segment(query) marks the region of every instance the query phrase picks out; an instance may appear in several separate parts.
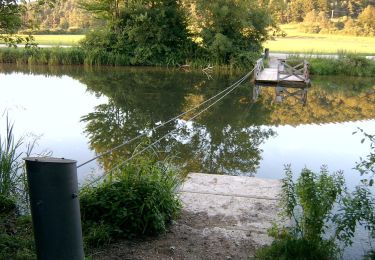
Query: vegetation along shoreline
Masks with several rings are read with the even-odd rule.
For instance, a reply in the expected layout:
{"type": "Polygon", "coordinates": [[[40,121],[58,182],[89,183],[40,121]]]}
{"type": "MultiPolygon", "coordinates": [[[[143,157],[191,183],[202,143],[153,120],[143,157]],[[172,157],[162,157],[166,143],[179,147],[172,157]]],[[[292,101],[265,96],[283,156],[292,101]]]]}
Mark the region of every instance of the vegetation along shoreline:
{"type": "MultiPolygon", "coordinates": [[[[0,63],[6,64],[31,65],[75,65],[98,66],[149,66],[172,67],[180,67],[185,64],[173,64],[158,63],[152,64],[132,63],[130,59],[124,54],[115,54],[110,52],[100,51],[88,51],[80,47],[63,48],[59,47],[51,48],[0,48],[0,63]]],[[[310,54],[302,55],[310,62],[311,75],[340,75],[366,77],[375,77],[375,60],[369,59],[362,55],[342,52],[332,56],[322,56],[310,54]]],[[[219,64],[213,65],[214,70],[246,70],[252,67],[254,62],[249,60],[249,63],[236,67],[229,65],[219,64]]],[[[205,68],[210,64],[209,60],[199,59],[187,62],[188,66],[194,69],[205,68]]],[[[292,53],[287,59],[300,59],[301,56],[292,53]]]]}

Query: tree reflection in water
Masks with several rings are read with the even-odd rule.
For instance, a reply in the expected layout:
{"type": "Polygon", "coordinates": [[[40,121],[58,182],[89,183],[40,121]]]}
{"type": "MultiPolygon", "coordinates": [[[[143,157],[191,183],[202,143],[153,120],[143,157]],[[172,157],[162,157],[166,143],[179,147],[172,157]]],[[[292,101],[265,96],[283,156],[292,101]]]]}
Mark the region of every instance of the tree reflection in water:
{"type": "Polygon", "coordinates": [[[182,119],[173,121],[166,126],[152,132],[153,128],[178,114],[188,110],[219,92],[230,84],[235,78],[228,75],[218,75],[213,81],[207,81],[204,75],[191,73],[169,73],[165,71],[149,71],[140,73],[111,74],[116,78],[108,78],[92,77],[81,80],[93,91],[98,95],[106,95],[109,99],[108,103],[97,106],[95,110],[82,118],[86,125],[85,133],[89,136],[91,148],[99,154],[108,150],[143,133],[147,133],[146,137],[115,151],[110,155],[104,157],[99,161],[107,170],[111,168],[118,162],[130,157],[139,144],[145,145],[158,139],[173,130],[172,134],[153,147],[157,151],[161,158],[173,157],[173,162],[187,172],[200,172],[245,175],[254,175],[261,159],[261,153],[260,144],[275,133],[272,130],[261,126],[255,126],[253,118],[256,109],[247,102],[250,98],[249,94],[251,90],[246,84],[191,122],[185,121],[197,112],[188,113],[182,119]]]}

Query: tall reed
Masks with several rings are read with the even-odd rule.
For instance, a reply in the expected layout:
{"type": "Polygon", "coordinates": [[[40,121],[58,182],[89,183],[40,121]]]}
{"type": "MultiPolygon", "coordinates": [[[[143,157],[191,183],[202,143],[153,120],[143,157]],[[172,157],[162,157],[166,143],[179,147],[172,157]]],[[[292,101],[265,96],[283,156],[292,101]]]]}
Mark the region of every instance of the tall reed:
{"type": "Polygon", "coordinates": [[[20,182],[20,176],[19,172],[22,167],[22,163],[20,162],[20,158],[22,154],[18,151],[22,143],[22,139],[15,140],[13,132],[13,124],[9,120],[8,115],[6,118],[6,130],[5,137],[0,136],[0,195],[11,197],[17,196],[18,192],[17,187],[20,182]]]}

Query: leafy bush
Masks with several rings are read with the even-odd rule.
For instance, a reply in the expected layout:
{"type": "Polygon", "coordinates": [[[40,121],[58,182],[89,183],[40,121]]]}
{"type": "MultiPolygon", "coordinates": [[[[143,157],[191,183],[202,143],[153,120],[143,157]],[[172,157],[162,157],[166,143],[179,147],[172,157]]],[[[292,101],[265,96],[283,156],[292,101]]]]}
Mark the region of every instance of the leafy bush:
{"type": "MultiPolygon", "coordinates": [[[[36,259],[34,243],[31,220],[30,216],[19,216],[14,210],[3,213],[5,212],[0,213],[0,259],[36,259]]],[[[15,202],[13,203],[13,209],[16,207],[15,202]]]]}
{"type": "MultiPolygon", "coordinates": [[[[335,217],[335,221],[337,224],[338,233],[341,238],[341,240],[348,241],[353,237],[357,226],[359,224],[365,228],[369,233],[369,238],[375,239],[375,198],[373,194],[373,189],[370,188],[374,185],[375,167],[375,135],[366,133],[362,129],[358,129],[363,133],[364,137],[361,142],[363,143],[367,138],[370,142],[370,147],[373,151],[365,158],[360,160],[355,167],[363,177],[361,184],[356,186],[353,192],[343,199],[343,202],[338,213],[335,217]]],[[[365,259],[374,259],[375,252],[372,248],[365,259]]]]}
{"type": "Polygon", "coordinates": [[[152,159],[138,159],[138,160],[123,167],[111,177],[111,181],[107,181],[103,182],[96,187],[89,187],[82,189],[80,197],[83,228],[86,246],[96,246],[108,243],[113,239],[134,237],[132,236],[156,235],[165,231],[167,223],[172,220],[180,210],[180,201],[176,194],[176,189],[180,183],[179,175],[167,165],[152,159]]]}
{"type": "Polygon", "coordinates": [[[300,177],[294,183],[292,171],[288,165],[285,170],[286,176],[282,181],[282,190],[281,203],[284,216],[292,220],[292,227],[280,227],[274,226],[270,233],[275,239],[271,245],[262,249],[258,253],[258,257],[262,259],[272,259],[275,255],[280,259],[335,259],[339,250],[335,243],[336,240],[342,238],[335,232],[329,239],[325,238],[328,228],[327,224],[334,220],[332,210],[335,204],[341,200],[342,196],[345,193],[344,180],[341,172],[329,174],[326,167],[322,167],[320,174],[316,174],[306,168],[302,170],[300,177]]]}

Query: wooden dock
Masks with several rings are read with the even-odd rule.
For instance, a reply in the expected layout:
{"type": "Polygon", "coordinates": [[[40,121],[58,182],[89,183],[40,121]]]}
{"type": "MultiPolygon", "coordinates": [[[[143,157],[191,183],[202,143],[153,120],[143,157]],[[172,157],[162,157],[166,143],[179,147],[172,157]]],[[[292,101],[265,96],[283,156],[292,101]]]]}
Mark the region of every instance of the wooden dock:
{"type": "Polygon", "coordinates": [[[309,65],[307,61],[303,61],[303,62],[293,66],[289,64],[286,59],[270,59],[270,68],[264,68],[263,58],[257,60],[254,71],[253,101],[256,102],[260,94],[263,87],[274,87],[275,91],[275,102],[279,103],[291,97],[300,101],[303,105],[307,105],[307,95],[308,89],[311,85],[309,70],[309,65]]]}
{"type": "Polygon", "coordinates": [[[310,84],[309,69],[309,65],[307,61],[301,63],[294,66],[288,65],[287,60],[281,59],[277,60],[277,64],[270,68],[264,68],[263,59],[258,59],[255,68],[254,77],[254,81],[255,85],[281,86],[290,87],[302,88],[309,87],[311,83],[310,84]]]}

